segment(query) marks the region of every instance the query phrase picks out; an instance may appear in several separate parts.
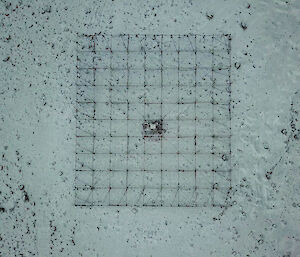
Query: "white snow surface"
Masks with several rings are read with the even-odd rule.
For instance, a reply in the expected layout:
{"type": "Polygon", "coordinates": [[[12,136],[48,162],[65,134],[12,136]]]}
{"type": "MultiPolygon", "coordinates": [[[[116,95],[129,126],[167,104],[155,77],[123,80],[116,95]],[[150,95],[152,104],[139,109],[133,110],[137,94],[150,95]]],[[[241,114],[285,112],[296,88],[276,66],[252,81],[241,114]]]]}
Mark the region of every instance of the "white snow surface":
{"type": "Polygon", "coordinates": [[[300,87],[300,55],[299,51],[300,33],[300,0],[267,0],[255,1],[233,0],[221,1],[197,0],[183,1],[176,0],[146,1],[133,0],[95,1],[62,0],[44,1],[0,1],[1,18],[0,31],[0,153],[0,257],[18,256],[127,257],[139,256],[166,257],[194,256],[201,257],[257,256],[274,257],[300,256],[300,87]],[[138,34],[213,34],[230,33],[232,37],[232,185],[231,206],[227,208],[211,207],[187,208],[147,207],[74,207],[75,122],[76,76],[76,46],[77,34],[91,34],[100,32],[111,34],[127,33],[138,34]]]}

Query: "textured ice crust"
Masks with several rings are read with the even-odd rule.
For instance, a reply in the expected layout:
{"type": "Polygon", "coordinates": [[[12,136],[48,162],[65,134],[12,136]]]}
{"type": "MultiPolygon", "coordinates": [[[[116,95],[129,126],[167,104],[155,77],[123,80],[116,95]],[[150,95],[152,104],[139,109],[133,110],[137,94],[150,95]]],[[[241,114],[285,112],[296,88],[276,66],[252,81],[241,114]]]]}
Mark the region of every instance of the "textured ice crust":
{"type": "Polygon", "coordinates": [[[252,1],[237,0],[217,1],[119,1],[57,1],[8,1],[0,2],[1,21],[0,50],[0,159],[0,256],[55,256],[60,257],[95,256],[151,256],[155,257],[180,256],[208,256],[219,257],[237,256],[296,257],[300,254],[299,209],[300,177],[299,109],[300,101],[299,82],[300,2],[296,0],[252,1]],[[231,206],[227,208],[212,207],[198,208],[92,207],[74,207],[75,128],[76,70],[76,42],[79,34],[93,34],[101,31],[108,34],[232,34],[232,58],[232,183],[231,206]]]}

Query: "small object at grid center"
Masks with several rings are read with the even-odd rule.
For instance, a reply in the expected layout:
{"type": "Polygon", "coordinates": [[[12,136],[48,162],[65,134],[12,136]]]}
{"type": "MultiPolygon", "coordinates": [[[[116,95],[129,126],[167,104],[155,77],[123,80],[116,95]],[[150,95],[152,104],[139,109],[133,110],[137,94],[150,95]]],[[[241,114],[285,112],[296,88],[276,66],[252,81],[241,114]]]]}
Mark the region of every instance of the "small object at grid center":
{"type": "Polygon", "coordinates": [[[143,124],[143,133],[145,137],[148,137],[153,139],[162,137],[165,131],[165,130],[163,127],[163,121],[161,120],[146,120],[143,124]]]}

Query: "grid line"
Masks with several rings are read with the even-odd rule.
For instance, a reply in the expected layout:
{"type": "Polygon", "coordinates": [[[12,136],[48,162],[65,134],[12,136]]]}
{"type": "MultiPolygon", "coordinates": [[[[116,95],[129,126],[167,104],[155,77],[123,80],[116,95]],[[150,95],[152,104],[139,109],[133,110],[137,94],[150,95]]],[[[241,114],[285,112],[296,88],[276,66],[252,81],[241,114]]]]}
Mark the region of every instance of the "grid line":
{"type": "Polygon", "coordinates": [[[196,34],[195,37],[195,79],[195,89],[194,95],[195,93],[194,113],[195,118],[194,137],[194,148],[195,154],[194,159],[195,171],[195,179],[194,177],[195,182],[194,187],[195,185],[195,206],[197,202],[197,196],[196,192],[197,188],[197,171],[196,167],[197,161],[196,157],[197,149],[197,135],[196,137],[197,132],[196,125],[197,115],[196,111],[197,111],[196,105],[197,106],[197,70],[197,49],[196,38],[196,34]]]}
{"type": "MultiPolygon", "coordinates": [[[[211,101],[214,102],[214,67],[213,69],[214,61],[214,48],[213,50],[214,42],[214,36],[212,36],[212,60],[211,77],[212,84],[211,97],[211,101]]],[[[213,185],[211,189],[212,191],[212,205],[214,205],[214,195],[215,179],[215,175],[213,170],[212,186],[213,185]]],[[[212,150],[214,147],[214,122],[212,122],[212,150]]],[[[212,104],[212,120],[214,120],[214,113],[215,111],[214,104],[212,104]]],[[[212,163],[212,167],[214,167],[214,158],[211,157],[212,163]]]]}
{"type": "MultiPolygon", "coordinates": [[[[161,84],[160,101],[161,101],[160,116],[161,122],[163,122],[163,102],[163,64],[163,34],[161,37],[161,45],[160,60],[160,64],[161,80],[161,84]]],[[[161,139],[160,142],[160,153],[161,153],[160,158],[160,162],[161,180],[160,191],[160,195],[161,207],[163,204],[163,195],[162,191],[163,187],[163,166],[162,162],[163,146],[163,139],[161,139]]]]}
{"type": "MultiPolygon", "coordinates": [[[[180,39],[180,34],[178,37],[178,43],[177,60],[178,58],[177,67],[177,86],[178,84],[177,91],[177,98],[178,104],[177,102],[178,109],[177,107],[178,113],[178,118],[179,118],[179,84],[180,79],[179,81],[180,62],[179,56],[180,50],[180,43],[179,45],[180,39]]],[[[179,205],[179,191],[180,187],[179,176],[180,169],[179,171],[179,139],[177,139],[177,163],[178,177],[177,175],[178,181],[177,193],[178,207],[179,205]]],[[[177,133],[177,137],[179,134],[179,119],[178,120],[177,133]]]]}
{"type": "MultiPolygon", "coordinates": [[[[127,136],[127,149],[126,154],[127,152],[126,172],[126,191],[127,193],[128,188],[128,164],[129,142],[129,131],[128,127],[129,113],[129,103],[128,99],[129,97],[128,93],[129,87],[129,65],[128,61],[129,51],[129,35],[127,41],[127,46],[126,50],[127,54],[127,81],[126,85],[127,103],[127,122],[126,126],[127,136]]],[[[126,195],[126,206],[128,202],[127,195],[127,194],[126,195]]]]}
{"type": "MultiPolygon", "coordinates": [[[[146,168],[145,164],[146,158],[145,154],[146,152],[146,139],[147,138],[143,137],[143,145],[144,149],[143,156],[143,168],[144,166],[142,177],[143,175],[143,181],[142,196],[143,202],[142,200],[142,204],[144,207],[145,199],[144,200],[145,193],[145,172],[146,168]]],[[[146,84],[146,53],[147,52],[143,51],[144,56],[143,63],[144,72],[143,75],[144,75],[143,80],[143,86],[144,88],[143,93],[144,91],[144,96],[146,95],[146,90],[145,92],[146,84]]],[[[146,101],[145,96],[144,99],[144,103],[143,116],[145,120],[146,115],[146,111],[145,107],[146,105],[146,101]]],[[[145,34],[145,38],[146,40],[146,36],[145,34]]]]}

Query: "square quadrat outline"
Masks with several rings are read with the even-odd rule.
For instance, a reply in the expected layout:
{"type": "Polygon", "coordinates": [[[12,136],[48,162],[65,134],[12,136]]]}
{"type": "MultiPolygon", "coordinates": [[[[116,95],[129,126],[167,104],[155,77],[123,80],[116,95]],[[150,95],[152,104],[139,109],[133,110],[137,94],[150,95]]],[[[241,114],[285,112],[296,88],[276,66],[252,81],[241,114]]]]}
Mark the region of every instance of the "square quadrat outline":
{"type": "Polygon", "coordinates": [[[190,34],[186,35],[165,35],[130,34],[110,35],[109,34],[79,35],[77,44],[76,117],[75,176],[74,190],[75,194],[75,206],[139,206],[184,207],[229,206],[231,185],[231,34],[211,35],[190,34]],[[159,134],[155,124],[160,124],[159,134]],[[145,124],[149,125],[146,133],[145,124]]]}

